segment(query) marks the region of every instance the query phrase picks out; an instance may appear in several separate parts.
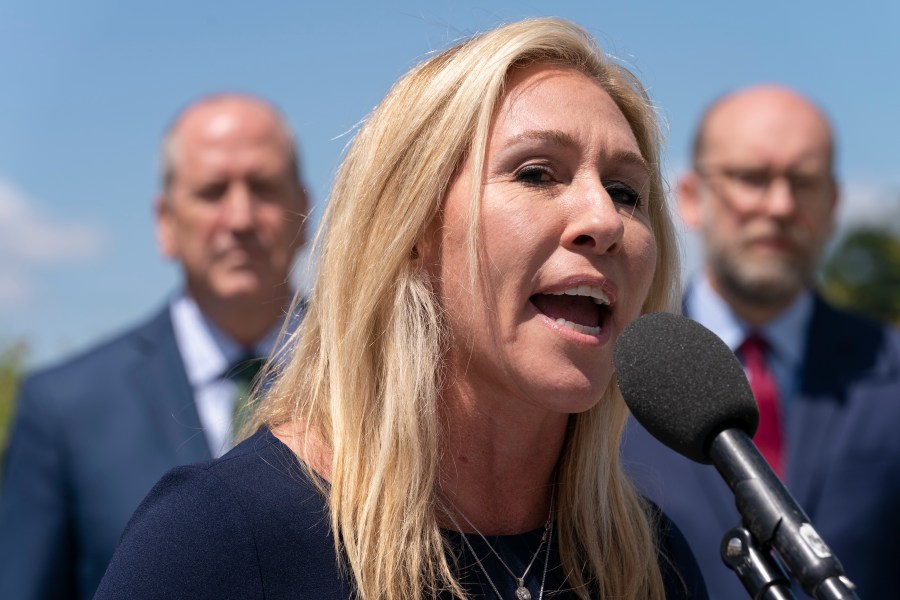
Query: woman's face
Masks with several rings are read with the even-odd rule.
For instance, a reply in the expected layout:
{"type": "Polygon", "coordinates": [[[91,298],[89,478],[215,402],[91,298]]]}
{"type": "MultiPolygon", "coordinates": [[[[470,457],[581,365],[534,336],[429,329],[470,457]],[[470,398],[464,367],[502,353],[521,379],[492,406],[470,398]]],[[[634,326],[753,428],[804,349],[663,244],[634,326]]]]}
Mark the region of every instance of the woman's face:
{"type": "Polygon", "coordinates": [[[611,381],[614,342],[624,326],[638,315],[653,277],[656,249],[646,206],[651,176],[628,122],[607,93],[594,81],[573,68],[538,63],[512,72],[491,129],[484,174],[472,173],[470,164],[463,164],[449,186],[440,220],[424,253],[452,333],[453,345],[449,358],[451,390],[478,398],[507,398],[549,411],[571,413],[587,410],[597,402],[611,381]],[[484,177],[479,233],[483,259],[472,290],[466,241],[470,218],[469,193],[471,177],[484,177]]]}

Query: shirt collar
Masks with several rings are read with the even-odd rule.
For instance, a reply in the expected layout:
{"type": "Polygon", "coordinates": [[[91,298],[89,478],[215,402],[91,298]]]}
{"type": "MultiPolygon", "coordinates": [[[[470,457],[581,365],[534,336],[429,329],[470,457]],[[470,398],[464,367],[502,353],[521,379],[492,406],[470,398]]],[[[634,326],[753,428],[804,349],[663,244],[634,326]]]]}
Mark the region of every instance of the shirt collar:
{"type": "MultiPolygon", "coordinates": [[[[695,280],[690,293],[686,299],[687,313],[695,320],[715,333],[734,351],[743,341],[752,328],[745,322],[732,312],[729,306],[714,290],[706,274],[701,274],[695,280]]],[[[808,289],[773,319],[759,329],[781,360],[794,365],[799,363],[805,351],[806,337],[805,333],[813,308],[813,294],[808,289]]]]}
{"type": "Polygon", "coordinates": [[[232,339],[205,316],[196,303],[187,293],[182,292],[170,301],[170,312],[177,343],[189,382],[194,386],[203,385],[221,377],[230,365],[249,352],[255,356],[266,357],[271,353],[278,336],[281,324],[277,323],[265,336],[250,348],[245,348],[232,339]]]}
{"type": "Polygon", "coordinates": [[[762,328],[762,332],[768,341],[774,352],[791,365],[799,364],[805,352],[807,326],[812,315],[813,303],[813,295],[809,290],[802,294],[788,307],[762,328]]]}

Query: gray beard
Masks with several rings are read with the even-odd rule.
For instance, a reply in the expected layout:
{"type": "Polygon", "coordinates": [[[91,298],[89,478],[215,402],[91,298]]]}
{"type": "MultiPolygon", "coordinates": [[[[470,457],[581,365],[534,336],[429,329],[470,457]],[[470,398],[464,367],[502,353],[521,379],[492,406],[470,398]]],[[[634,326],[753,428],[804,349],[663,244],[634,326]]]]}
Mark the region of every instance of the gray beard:
{"type": "Polygon", "coordinates": [[[736,297],[744,302],[762,307],[778,307],[786,305],[813,281],[814,269],[810,263],[800,262],[787,263],[783,262],[758,265],[749,265],[736,257],[720,254],[709,258],[709,265],[713,276],[726,295],[736,297]]]}

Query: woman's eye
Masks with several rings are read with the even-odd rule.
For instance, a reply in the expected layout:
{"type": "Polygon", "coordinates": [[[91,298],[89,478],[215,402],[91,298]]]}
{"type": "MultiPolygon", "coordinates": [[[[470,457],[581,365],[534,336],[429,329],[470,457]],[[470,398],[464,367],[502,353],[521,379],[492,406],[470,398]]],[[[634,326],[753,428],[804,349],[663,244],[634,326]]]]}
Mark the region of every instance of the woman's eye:
{"type": "Polygon", "coordinates": [[[524,167],[515,174],[516,181],[535,186],[544,185],[552,182],[553,180],[549,169],[543,166],[532,165],[524,167]]]}
{"type": "Polygon", "coordinates": [[[631,187],[623,183],[616,182],[606,186],[606,191],[615,203],[635,207],[639,207],[642,203],[641,195],[631,187]]]}

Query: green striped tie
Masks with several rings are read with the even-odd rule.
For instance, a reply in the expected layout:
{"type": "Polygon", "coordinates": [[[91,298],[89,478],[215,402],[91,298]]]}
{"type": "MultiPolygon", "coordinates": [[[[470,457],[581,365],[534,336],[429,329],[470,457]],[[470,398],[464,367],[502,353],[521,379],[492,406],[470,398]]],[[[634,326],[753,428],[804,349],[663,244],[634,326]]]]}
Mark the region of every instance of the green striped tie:
{"type": "Polygon", "coordinates": [[[233,363],[226,373],[227,377],[235,383],[235,397],[232,414],[232,437],[236,435],[241,428],[249,419],[252,414],[252,405],[249,401],[251,391],[260,370],[265,360],[248,353],[233,363]]]}

